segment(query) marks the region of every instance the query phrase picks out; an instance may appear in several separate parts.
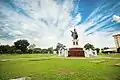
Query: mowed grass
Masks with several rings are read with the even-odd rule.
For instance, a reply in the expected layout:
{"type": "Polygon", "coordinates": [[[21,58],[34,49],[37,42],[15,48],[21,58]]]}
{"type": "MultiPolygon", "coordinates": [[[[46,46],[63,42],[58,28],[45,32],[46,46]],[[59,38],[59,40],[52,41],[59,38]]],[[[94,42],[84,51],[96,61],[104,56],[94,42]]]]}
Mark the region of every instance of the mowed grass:
{"type": "Polygon", "coordinates": [[[57,55],[49,54],[20,54],[22,55],[16,54],[11,54],[13,55],[9,54],[3,54],[5,55],[0,55],[0,59],[12,59],[16,58],[14,59],[19,58],[35,58],[48,57],[56,56],[57,55]]]}
{"type": "Polygon", "coordinates": [[[111,53],[109,54],[101,54],[98,56],[109,57],[113,57],[120,58],[120,53],[111,53]]]}
{"type": "Polygon", "coordinates": [[[24,59],[26,55],[30,56],[32,56],[28,58],[36,58],[38,59],[28,60],[30,59],[23,60],[19,60],[3,61],[5,62],[0,61],[0,80],[8,80],[12,78],[27,77],[31,77],[32,79],[33,80],[120,80],[120,68],[119,66],[115,66],[116,63],[120,63],[120,59],[100,59],[101,58],[92,59],[86,58],[88,59],[74,58],[48,58],[51,56],[56,56],[54,55],[46,55],[32,54],[30,55],[27,54],[23,55],[15,55],[17,57],[14,57],[14,55],[2,55],[1,54],[0,58],[1,59],[3,59],[2,56],[4,56],[4,59],[5,59],[10,58],[21,58],[21,56],[24,56],[24,59]],[[104,60],[104,62],[90,62],[93,61],[102,61],[104,60]],[[47,58],[42,58],[44,57],[49,57],[47,58]]]}

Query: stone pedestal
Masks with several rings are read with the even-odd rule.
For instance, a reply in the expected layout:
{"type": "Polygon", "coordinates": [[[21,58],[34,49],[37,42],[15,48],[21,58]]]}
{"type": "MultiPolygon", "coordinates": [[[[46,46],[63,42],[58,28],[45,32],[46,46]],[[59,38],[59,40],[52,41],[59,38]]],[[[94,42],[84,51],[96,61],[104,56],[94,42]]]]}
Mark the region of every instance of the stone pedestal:
{"type": "Polygon", "coordinates": [[[76,39],[71,41],[73,41],[73,46],[75,47],[76,46],[77,48],[78,44],[78,41],[80,40],[76,39]]]}
{"type": "Polygon", "coordinates": [[[69,48],[68,55],[68,57],[85,57],[84,51],[82,47],[81,49],[78,45],[78,40],[73,40],[73,44],[72,48],[69,48]]]}
{"type": "Polygon", "coordinates": [[[84,53],[83,48],[69,48],[68,55],[68,57],[85,57],[84,53]]]}

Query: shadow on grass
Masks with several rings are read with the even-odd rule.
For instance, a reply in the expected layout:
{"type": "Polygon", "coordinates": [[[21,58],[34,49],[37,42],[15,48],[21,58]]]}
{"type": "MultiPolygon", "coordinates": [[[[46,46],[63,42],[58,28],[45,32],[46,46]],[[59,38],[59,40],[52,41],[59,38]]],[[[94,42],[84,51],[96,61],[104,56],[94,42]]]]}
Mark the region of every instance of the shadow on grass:
{"type": "Polygon", "coordinates": [[[35,59],[31,60],[28,61],[42,61],[51,60],[49,59],[35,59]]]}
{"type": "Polygon", "coordinates": [[[116,79],[116,80],[120,80],[120,76],[119,75],[116,79]]]}
{"type": "Polygon", "coordinates": [[[115,64],[114,66],[116,67],[120,67],[120,64],[115,64]]]}

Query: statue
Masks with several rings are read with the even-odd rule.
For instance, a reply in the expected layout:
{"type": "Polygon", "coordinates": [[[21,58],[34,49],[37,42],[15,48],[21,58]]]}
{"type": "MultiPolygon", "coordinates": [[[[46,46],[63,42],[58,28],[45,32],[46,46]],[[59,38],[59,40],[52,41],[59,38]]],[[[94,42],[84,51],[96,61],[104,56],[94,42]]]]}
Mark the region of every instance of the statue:
{"type": "Polygon", "coordinates": [[[73,45],[78,45],[78,39],[77,41],[78,35],[75,28],[74,27],[74,31],[75,32],[71,31],[72,34],[71,35],[73,38],[73,45]]]}
{"type": "Polygon", "coordinates": [[[74,40],[78,38],[78,35],[75,28],[74,27],[74,31],[75,32],[71,31],[72,35],[71,36],[73,37],[73,41],[74,40]]]}
{"type": "Polygon", "coordinates": [[[69,48],[68,53],[68,57],[85,57],[83,49],[84,48],[80,48],[78,42],[79,44],[78,34],[75,28],[74,27],[74,31],[71,31],[72,34],[71,35],[73,39],[73,41],[72,39],[73,44],[71,48],[69,48]]]}

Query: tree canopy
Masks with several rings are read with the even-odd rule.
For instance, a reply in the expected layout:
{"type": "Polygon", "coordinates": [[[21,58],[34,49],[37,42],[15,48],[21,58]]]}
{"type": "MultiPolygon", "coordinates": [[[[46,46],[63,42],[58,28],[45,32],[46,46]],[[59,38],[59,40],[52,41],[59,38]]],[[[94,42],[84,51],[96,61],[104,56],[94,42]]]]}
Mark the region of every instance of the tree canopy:
{"type": "Polygon", "coordinates": [[[90,49],[94,50],[94,46],[92,44],[88,43],[84,46],[85,50],[90,50],[90,49]]]}
{"type": "Polygon", "coordinates": [[[57,43],[56,50],[58,50],[63,47],[66,46],[60,43],[57,43]]]}
{"type": "Polygon", "coordinates": [[[18,41],[14,42],[14,44],[16,48],[22,50],[20,51],[25,52],[26,51],[28,46],[29,46],[29,44],[27,40],[16,40],[18,41]]]}

